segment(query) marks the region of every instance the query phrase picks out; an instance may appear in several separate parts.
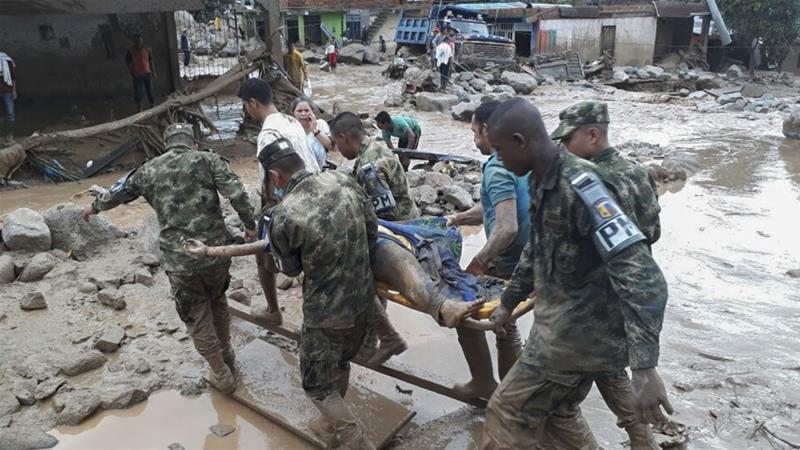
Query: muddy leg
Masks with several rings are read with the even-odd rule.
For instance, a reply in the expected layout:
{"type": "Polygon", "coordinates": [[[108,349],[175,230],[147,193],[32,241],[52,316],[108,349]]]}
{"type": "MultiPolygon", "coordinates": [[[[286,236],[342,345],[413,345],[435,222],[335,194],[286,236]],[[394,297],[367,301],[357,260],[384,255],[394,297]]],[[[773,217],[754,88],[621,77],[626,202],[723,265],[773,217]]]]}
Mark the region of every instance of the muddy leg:
{"type": "Polygon", "coordinates": [[[522,350],[522,342],[516,324],[509,329],[507,336],[496,336],[496,341],[498,365],[498,371],[500,379],[502,380],[517,360],[522,350]]]}
{"type": "Polygon", "coordinates": [[[422,268],[412,253],[392,242],[386,242],[375,246],[372,262],[372,269],[375,279],[386,283],[394,287],[410,301],[414,304],[416,309],[426,312],[439,322],[439,311],[444,301],[436,297],[429,275],[422,268]]]}
{"type": "Polygon", "coordinates": [[[379,366],[385,362],[393,356],[401,354],[408,349],[407,343],[398,333],[392,324],[386,310],[387,306],[386,301],[375,297],[372,312],[369,322],[377,337],[380,341],[380,345],[376,352],[370,359],[367,364],[371,366],[379,366]]]}
{"type": "Polygon", "coordinates": [[[257,306],[252,309],[252,314],[256,317],[272,325],[280,325],[282,322],[282,315],[279,308],[276,286],[276,273],[278,272],[274,265],[274,262],[270,256],[264,253],[256,255],[259,280],[267,303],[266,308],[262,306],[257,306]]]}
{"type": "Polygon", "coordinates": [[[466,383],[461,383],[454,385],[453,389],[463,396],[471,398],[489,398],[497,387],[497,383],[494,378],[490,351],[484,332],[463,327],[457,327],[458,340],[468,365],[472,379],[466,383]]]}
{"type": "Polygon", "coordinates": [[[595,378],[595,382],[607,406],[617,417],[617,425],[621,428],[625,429],[630,439],[631,450],[657,450],[659,447],[648,424],[640,422],[635,412],[635,397],[631,388],[631,382],[626,371],[606,374],[595,378]]]}

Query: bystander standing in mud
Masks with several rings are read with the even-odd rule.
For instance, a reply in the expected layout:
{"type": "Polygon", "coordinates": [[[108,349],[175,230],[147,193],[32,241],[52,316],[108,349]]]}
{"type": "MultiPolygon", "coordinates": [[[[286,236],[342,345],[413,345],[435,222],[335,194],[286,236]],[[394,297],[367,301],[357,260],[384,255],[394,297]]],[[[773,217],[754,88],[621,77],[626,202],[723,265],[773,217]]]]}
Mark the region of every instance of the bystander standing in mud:
{"type": "Polygon", "coordinates": [[[187,34],[189,30],[183,29],[180,40],[180,48],[182,53],[184,57],[183,61],[184,67],[189,67],[191,60],[191,51],[189,39],[187,34]]]}
{"type": "MultiPolygon", "coordinates": [[[[392,142],[392,137],[397,137],[398,141],[397,148],[414,150],[418,148],[421,135],[421,128],[417,120],[408,116],[391,116],[387,111],[382,111],[377,114],[375,119],[378,128],[382,130],[382,139],[391,150],[395,148],[392,142]]],[[[410,159],[406,157],[401,157],[400,160],[405,170],[409,168],[410,159]]]]}
{"type": "Polygon", "coordinates": [[[132,77],[134,92],[134,97],[138,110],[142,111],[142,102],[146,96],[148,100],[150,108],[154,107],[155,101],[153,91],[153,82],[157,77],[154,63],[152,57],[152,51],[148,48],[144,46],[144,41],[142,35],[138,34],[133,37],[133,45],[128,51],[125,58],[128,69],[132,77]]]}
{"type": "Polygon", "coordinates": [[[17,98],[16,66],[12,58],[0,50],[0,98],[4,104],[5,116],[4,129],[0,130],[0,143],[9,143],[13,142],[16,117],[15,112],[15,102],[17,98]]]}
{"type": "Polygon", "coordinates": [[[435,58],[439,73],[440,73],[440,84],[441,82],[440,90],[445,92],[450,76],[450,72],[453,53],[453,48],[450,42],[452,37],[448,36],[445,36],[435,50],[435,58]]]}

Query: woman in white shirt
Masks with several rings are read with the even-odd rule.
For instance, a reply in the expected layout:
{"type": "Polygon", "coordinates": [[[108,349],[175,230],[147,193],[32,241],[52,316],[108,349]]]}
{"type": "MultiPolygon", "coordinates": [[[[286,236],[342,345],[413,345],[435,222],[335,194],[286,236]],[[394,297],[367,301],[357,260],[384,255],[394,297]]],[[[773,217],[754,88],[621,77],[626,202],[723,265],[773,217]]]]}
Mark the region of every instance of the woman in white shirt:
{"type": "Polygon", "coordinates": [[[330,128],[326,121],[321,119],[317,119],[314,113],[311,100],[305,97],[298,97],[293,103],[292,111],[294,116],[300,123],[303,127],[307,135],[308,144],[312,149],[321,169],[325,164],[327,153],[334,150],[334,144],[330,136],[330,128]]]}

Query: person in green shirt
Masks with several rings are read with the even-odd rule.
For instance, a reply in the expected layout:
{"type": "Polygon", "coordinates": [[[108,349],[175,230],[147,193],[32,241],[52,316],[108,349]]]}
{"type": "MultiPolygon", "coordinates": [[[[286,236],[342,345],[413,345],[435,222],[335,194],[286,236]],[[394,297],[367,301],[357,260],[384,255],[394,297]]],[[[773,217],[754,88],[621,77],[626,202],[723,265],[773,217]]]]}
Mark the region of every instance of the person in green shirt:
{"type": "MultiPolygon", "coordinates": [[[[376,122],[378,126],[382,131],[382,138],[386,143],[389,149],[394,149],[392,142],[392,137],[398,137],[398,148],[403,149],[417,149],[418,147],[421,134],[421,128],[416,119],[406,116],[391,116],[387,111],[381,111],[376,117],[376,122]]],[[[401,157],[400,159],[404,169],[407,170],[410,163],[410,159],[406,157],[401,157]]]]}

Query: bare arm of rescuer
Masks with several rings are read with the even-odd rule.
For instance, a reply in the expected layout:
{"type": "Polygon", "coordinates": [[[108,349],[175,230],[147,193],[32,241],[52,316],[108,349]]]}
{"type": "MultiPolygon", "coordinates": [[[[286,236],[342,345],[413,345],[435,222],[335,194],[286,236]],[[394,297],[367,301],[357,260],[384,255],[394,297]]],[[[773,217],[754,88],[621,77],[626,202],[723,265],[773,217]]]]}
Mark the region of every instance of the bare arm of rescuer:
{"type": "Polygon", "coordinates": [[[499,202],[495,205],[496,213],[496,224],[484,247],[480,250],[467,267],[466,271],[475,275],[482,275],[491,262],[512,245],[517,237],[518,229],[516,199],[513,198],[499,202]]]}

